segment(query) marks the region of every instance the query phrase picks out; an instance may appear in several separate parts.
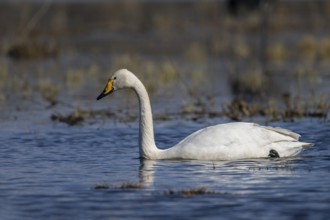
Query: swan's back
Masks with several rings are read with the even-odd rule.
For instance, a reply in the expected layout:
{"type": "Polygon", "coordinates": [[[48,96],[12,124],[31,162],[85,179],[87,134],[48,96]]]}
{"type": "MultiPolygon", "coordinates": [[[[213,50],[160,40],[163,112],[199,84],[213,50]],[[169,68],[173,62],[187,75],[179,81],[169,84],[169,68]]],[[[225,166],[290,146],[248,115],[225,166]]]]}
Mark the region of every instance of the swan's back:
{"type": "Polygon", "coordinates": [[[175,146],[174,147],[164,151],[163,156],[167,155],[169,157],[176,157],[183,159],[216,160],[229,160],[247,158],[255,158],[272,156],[287,157],[296,155],[305,147],[310,146],[310,144],[297,141],[301,135],[285,129],[261,126],[253,123],[236,122],[238,123],[230,123],[211,126],[197,131],[184,139],[175,146]]]}

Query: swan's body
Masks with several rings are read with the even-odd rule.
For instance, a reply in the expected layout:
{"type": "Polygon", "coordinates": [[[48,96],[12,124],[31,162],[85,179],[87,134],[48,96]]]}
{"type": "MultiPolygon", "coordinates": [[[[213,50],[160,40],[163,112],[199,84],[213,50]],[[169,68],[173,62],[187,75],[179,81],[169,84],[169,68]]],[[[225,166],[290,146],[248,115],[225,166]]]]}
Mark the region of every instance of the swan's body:
{"type": "Polygon", "coordinates": [[[150,159],[185,159],[208,160],[229,160],[249,158],[263,158],[271,156],[280,157],[288,157],[296,155],[311,144],[298,141],[300,135],[285,129],[261,126],[253,123],[245,123],[241,122],[222,124],[204,128],[193,133],[171,148],[163,150],[157,148],[154,138],[152,114],[149,97],[145,88],[140,80],[132,73],[125,69],[117,71],[108,82],[107,86],[97,99],[100,99],[114,91],[125,88],[130,88],[134,90],[139,100],[140,115],[139,130],[139,150],[141,158],[150,159]]]}

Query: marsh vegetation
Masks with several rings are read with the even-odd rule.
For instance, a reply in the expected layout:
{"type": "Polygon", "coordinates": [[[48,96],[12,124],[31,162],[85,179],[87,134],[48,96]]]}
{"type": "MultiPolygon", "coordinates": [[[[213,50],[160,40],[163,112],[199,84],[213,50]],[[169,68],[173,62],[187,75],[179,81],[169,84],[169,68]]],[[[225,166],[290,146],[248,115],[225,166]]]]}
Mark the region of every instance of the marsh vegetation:
{"type": "Polygon", "coordinates": [[[167,120],[178,118],[197,119],[205,117],[221,117],[237,120],[256,117],[265,117],[266,121],[291,121],[306,117],[315,117],[328,121],[329,103],[329,77],[328,70],[330,66],[330,39],[324,31],[328,28],[327,16],[330,5],[326,2],[316,4],[308,3],[300,5],[293,2],[270,2],[252,10],[241,8],[237,15],[228,12],[225,2],[209,1],[202,2],[156,3],[147,1],[139,2],[116,2],[81,3],[33,2],[22,4],[1,3],[1,18],[11,21],[0,24],[5,33],[0,39],[2,56],[0,63],[1,92],[0,101],[2,106],[10,111],[22,107],[18,103],[26,103],[32,110],[35,104],[44,106],[49,113],[48,119],[75,124],[58,116],[83,118],[88,120],[97,111],[125,112],[126,118],[135,113],[130,110],[123,110],[130,106],[135,105],[131,93],[119,96],[126,101],[111,100],[113,104],[109,110],[103,103],[94,103],[94,98],[109,75],[119,68],[127,68],[137,73],[146,85],[156,111],[156,119],[167,120]],[[303,19],[307,13],[314,17],[308,23],[303,19]],[[79,115],[78,108],[91,114],[79,115]],[[269,15],[264,15],[264,7],[268,9],[269,15]],[[164,102],[172,104],[164,106],[164,102]]]}

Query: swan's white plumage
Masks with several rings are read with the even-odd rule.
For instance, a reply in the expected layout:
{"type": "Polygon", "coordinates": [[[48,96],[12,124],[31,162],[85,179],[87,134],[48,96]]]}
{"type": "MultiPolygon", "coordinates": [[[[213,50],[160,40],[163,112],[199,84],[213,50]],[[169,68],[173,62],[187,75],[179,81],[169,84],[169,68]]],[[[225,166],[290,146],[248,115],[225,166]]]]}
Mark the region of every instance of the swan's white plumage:
{"type": "Polygon", "coordinates": [[[145,88],[139,79],[132,73],[125,69],[117,71],[110,80],[106,88],[97,99],[99,99],[111,92],[119,89],[130,88],[134,90],[139,100],[140,112],[139,143],[140,157],[148,159],[185,159],[208,160],[229,160],[249,158],[267,158],[271,150],[275,150],[281,157],[288,157],[296,155],[311,144],[297,141],[301,135],[288,130],[280,128],[262,126],[254,123],[237,122],[233,123],[221,124],[204,128],[195,132],[184,139],[176,145],[168,149],[162,150],[157,148],[155,144],[153,130],[152,113],[148,94],[145,88]]]}
{"type": "Polygon", "coordinates": [[[229,160],[247,158],[254,158],[267,157],[272,149],[277,151],[281,157],[293,156],[297,154],[305,147],[309,146],[311,144],[299,142],[297,138],[299,135],[290,131],[282,129],[261,126],[253,123],[236,122],[212,126],[199,130],[187,137],[172,148],[161,152],[163,158],[170,157],[175,157],[175,155],[181,155],[181,159],[188,159],[192,158],[202,160],[229,160]]]}

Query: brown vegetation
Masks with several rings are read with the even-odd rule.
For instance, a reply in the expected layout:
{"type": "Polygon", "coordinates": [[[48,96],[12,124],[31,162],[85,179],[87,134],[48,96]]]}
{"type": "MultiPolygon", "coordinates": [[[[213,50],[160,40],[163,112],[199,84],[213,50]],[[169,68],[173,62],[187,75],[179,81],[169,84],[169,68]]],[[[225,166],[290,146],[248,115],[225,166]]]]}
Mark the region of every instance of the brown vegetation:
{"type": "Polygon", "coordinates": [[[57,121],[65,123],[71,126],[80,124],[84,121],[84,117],[80,115],[72,114],[68,114],[70,115],[65,116],[58,114],[53,114],[52,113],[51,118],[53,121],[57,121]]]}
{"type": "MultiPolygon", "coordinates": [[[[39,96],[48,104],[47,108],[54,111],[68,103],[78,103],[82,100],[95,101],[91,97],[99,92],[99,87],[111,73],[120,68],[128,68],[137,74],[145,84],[152,100],[156,100],[156,108],[161,110],[164,104],[176,98],[183,100],[171,113],[155,111],[155,119],[160,121],[181,118],[192,120],[199,120],[206,117],[227,117],[233,120],[262,116],[271,121],[284,120],[296,120],[303,117],[316,117],[323,119],[329,116],[329,89],[323,89],[329,83],[328,74],[330,55],[330,41],[326,30],[330,30],[328,19],[330,4],[326,2],[318,3],[272,2],[267,12],[262,8],[258,8],[230,13],[222,1],[184,2],[158,2],[148,1],[141,3],[129,1],[116,1],[85,4],[57,3],[45,3],[15,4],[1,3],[0,16],[4,22],[0,22],[0,27],[5,33],[0,39],[2,52],[16,61],[0,61],[0,102],[9,106],[19,103],[11,101],[14,97],[34,104],[39,96]],[[214,101],[220,94],[212,81],[227,81],[232,100],[220,103],[214,101]],[[310,20],[306,21],[306,16],[318,14],[310,20]],[[298,90],[295,94],[291,90],[298,90]],[[276,81],[276,77],[282,80],[276,81]]],[[[96,117],[114,116],[109,111],[91,109],[78,111],[73,106],[69,115],[53,113],[50,119],[72,125],[80,124],[96,117]]],[[[115,115],[122,123],[137,120],[137,114],[131,112],[115,115]]],[[[126,106],[131,106],[131,99],[126,99],[126,106]]]]}
{"type": "Polygon", "coordinates": [[[136,182],[124,182],[118,185],[113,185],[105,183],[96,184],[96,185],[92,188],[97,190],[104,189],[119,189],[123,190],[128,189],[141,189],[145,188],[143,184],[144,183],[136,182]]]}
{"type": "Polygon", "coordinates": [[[187,189],[177,190],[173,190],[171,189],[167,191],[165,191],[164,195],[176,195],[186,197],[191,197],[201,195],[205,195],[218,194],[217,192],[209,190],[206,188],[202,187],[199,187],[195,188],[187,189]]]}

